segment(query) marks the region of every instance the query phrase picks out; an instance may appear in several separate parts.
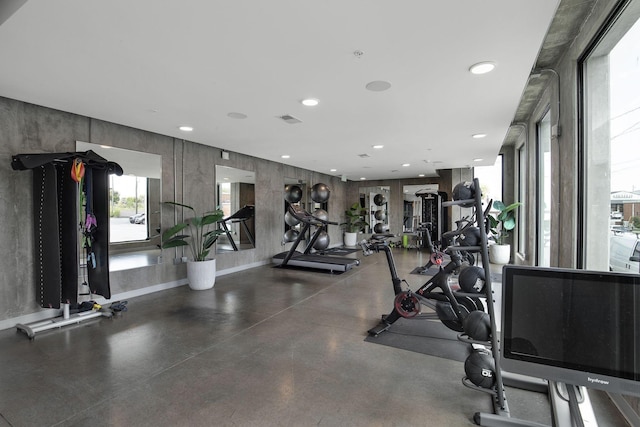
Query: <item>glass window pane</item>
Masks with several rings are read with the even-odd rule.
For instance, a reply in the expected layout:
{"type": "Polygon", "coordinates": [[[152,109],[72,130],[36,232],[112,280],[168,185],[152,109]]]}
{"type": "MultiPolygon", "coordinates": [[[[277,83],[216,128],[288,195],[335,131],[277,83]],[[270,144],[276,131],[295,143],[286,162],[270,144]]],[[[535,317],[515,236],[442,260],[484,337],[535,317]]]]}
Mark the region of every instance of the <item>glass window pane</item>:
{"type": "Polygon", "coordinates": [[[633,255],[640,223],[640,151],[637,146],[640,135],[640,20],[640,1],[633,1],[607,30],[582,65],[584,102],[583,107],[585,118],[583,143],[583,154],[584,186],[583,190],[584,246],[582,254],[584,267],[593,270],[609,270],[638,273],[639,263],[629,260],[633,255]]]}
{"type": "Polygon", "coordinates": [[[538,161],[538,207],[537,212],[538,216],[537,231],[537,265],[542,266],[550,266],[550,250],[551,194],[551,127],[550,114],[548,111],[537,125],[538,161]]]}

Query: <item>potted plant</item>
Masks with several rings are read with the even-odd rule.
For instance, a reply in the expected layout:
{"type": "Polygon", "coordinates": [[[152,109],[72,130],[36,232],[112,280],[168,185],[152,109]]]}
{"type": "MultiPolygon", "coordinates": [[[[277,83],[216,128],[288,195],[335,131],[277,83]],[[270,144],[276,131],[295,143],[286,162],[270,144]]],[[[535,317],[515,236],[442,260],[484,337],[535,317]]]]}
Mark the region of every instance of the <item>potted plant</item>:
{"type": "Polygon", "coordinates": [[[364,218],[366,215],[366,210],[362,209],[359,202],[355,202],[350,208],[345,211],[347,221],[341,224],[344,228],[345,232],[344,239],[344,245],[350,247],[355,247],[357,243],[357,234],[369,225],[364,218]]]}
{"type": "Polygon", "coordinates": [[[178,223],[162,233],[162,248],[165,249],[183,246],[189,246],[193,261],[187,261],[187,276],[190,288],[196,290],[209,289],[215,285],[216,260],[207,258],[212,246],[223,231],[218,229],[217,224],[224,216],[223,212],[219,209],[199,215],[193,207],[175,202],[164,202],[164,204],[185,208],[192,211],[193,217],[178,223]]]}
{"type": "Polygon", "coordinates": [[[489,214],[488,217],[491,235],[491,239],[495,241],[495,244],[489,246],[489,253],[491,262],[498,264],[508,264],[510,259],[511,248],[506,239],[508,238],[509,232],[515,228],[516,224],[515,216],[516,210],[522,204],[519,202],[515,202],[509,205],[505,205],[502,201],[493,201],[493,208],[498,211],[496,215],[489,214]]]}

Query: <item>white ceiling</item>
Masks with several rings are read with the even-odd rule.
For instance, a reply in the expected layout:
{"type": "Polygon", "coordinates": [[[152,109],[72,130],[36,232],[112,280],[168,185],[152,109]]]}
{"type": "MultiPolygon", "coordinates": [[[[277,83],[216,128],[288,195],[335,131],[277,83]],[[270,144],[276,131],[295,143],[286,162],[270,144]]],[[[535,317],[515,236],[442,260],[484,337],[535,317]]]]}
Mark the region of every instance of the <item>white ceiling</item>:
{"type": "MultiPolygon", "coordinates": [[[[559,0],[235,0],[191,0],[169,1],[147,0],[29,0],[12,15],[0,9],[0,59],[0,96],[16,99],[184,139],[279,162],[355,180],[417,177],[421,173],[432,176],[437,169],[493,164],[510,124],[559,0]],[[483,60],[497,63],[494,73],[479,76],[468,73],[469,66],[483,60]],[[367,91],[365,84],[377,80],[388,81],[392,88],[382,92],[367,91]],[[299,103],[305,96],[320,99],[318,107],[305,107],[299,103]],[[277,117],[284,115],[296,116],[302,123],[288,124],[277,117]],[[191,125],[196,130],[187,134],[177,129],[181,125],[191,125]],[[246,114],[246,120],[228,117],[231,112],[246,114]],[[476,132],[488,134],[482,141],[470,138],[476,132]],[[383,150],[373,150],[373,144],[384,144],[383,150]]],[[[7,8],[25,0],[5,0],[1,7],[7,8]]]]}

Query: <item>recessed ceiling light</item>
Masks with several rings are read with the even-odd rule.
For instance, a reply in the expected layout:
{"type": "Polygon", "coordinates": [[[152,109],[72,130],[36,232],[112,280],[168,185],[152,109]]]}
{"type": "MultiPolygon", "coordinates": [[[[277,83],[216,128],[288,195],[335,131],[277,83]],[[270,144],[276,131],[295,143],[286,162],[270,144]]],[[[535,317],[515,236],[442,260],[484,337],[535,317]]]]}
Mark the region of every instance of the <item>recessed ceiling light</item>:
{"type": "Polygon", "coordinates": [[[247,115],[243,113],[235,112],[229,112],[227,115],[228,117],[236,119],[246,119],[247,117],[247,115]]]}
{"type": "Polygon", "coordinates": [[[366,180],[366,177],[361,177],[360,180],[366,180]]]}
{"type": "Polygon", "coordinates": [[[338,170],[334,168],[335,169],[330,169],[331,172],[335,172],[338,170]]]}
{"type": "Polygon", "coordinates": [[[179,130],[186,132],[190,132],[193,131],[193,127],[184,125],[179,127],[179,130]]]}
{"type": "Polygon", "coordinates": [[[485,138],[487,135],[483,133],[477,133],[479,134],[474,134],[473,133],[472,138],[477,139],[485,138]]]}
{"type": "Polygon", "coordinates": [[[419,174],[418,177],[423,177],[426,175],[424,174],[419,174]]]}
{"type": "Polygon", "coordinates": [[[373,81],[366,84],[366,89],[372,91],[384,91],[388,90],[391,86],[390,82],[384,81],[373,81]]]}
{"type": "Polygon", "coordinates": [[[476,158],[472,160],[475,162],[479,162],[483,160],[482,158],[476,158]]]}
{"type": "Polygon", "coordinates": [[[290,155],[281,155],[281,158],[285,159],[289,159],[290,157],[290,155]]]}
{"type": "Polygon", "coordinates": [[[411,165],[409,163],[405,163],[401,165],[403,166],[401,167],[407,167],[411,165]]]}
{"type": "Polygon", "coordinates": [[[491,72],[496,66],[496,64],[492,62],[487,61],[485,62],[476,63],[469,68],[469,71],[474,74],[483,74],[491,72]]]}
{"type": "Polygon", "coordinates": [[[319,104],[319,100],[318,100],[314,98],[306,98],[308,99],[304,99],[300,102],[305,106],[316,106],[319,104]]]}
{"type": "Polygon", "coordinates": [[[373,145],[372,148],[375,149],[381,149],[385,146],[383,145],[373,145]]]}

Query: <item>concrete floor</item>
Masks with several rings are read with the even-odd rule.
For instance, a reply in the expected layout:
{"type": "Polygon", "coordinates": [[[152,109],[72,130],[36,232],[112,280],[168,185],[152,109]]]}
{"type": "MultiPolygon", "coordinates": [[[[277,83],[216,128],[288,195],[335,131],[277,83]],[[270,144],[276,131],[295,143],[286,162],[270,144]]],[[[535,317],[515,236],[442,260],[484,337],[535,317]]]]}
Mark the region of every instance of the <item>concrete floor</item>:
{"type": "MultiPolygon", "coordinates": [[[[491,412],[490,396],[462,386],[463,363],[365,342],[366,332],[391,307],[393,294],[383,253],[361,258],[362,265],[341,275],[282,269],[265,266],[217,278],[215,288],[207,291],[190,291],[186,286],[132,299],[128,303],[128,310],[118,316],[40,334],[33,341],[12,329],[0,331],[0,426],[462,426],[473,425],[472,418],[476,411],[491,412]]],[[[507,394],[512,416],[550,424],[549,408],[544,394],[508,389],[507,394]]],[[[396,250],[398,270],[415,287],[424,279],[408,272],[427,261],[417,250],[396,250]]],[[[601,426],[624,426],[603,394],[592,396],[601,426]]]]}

